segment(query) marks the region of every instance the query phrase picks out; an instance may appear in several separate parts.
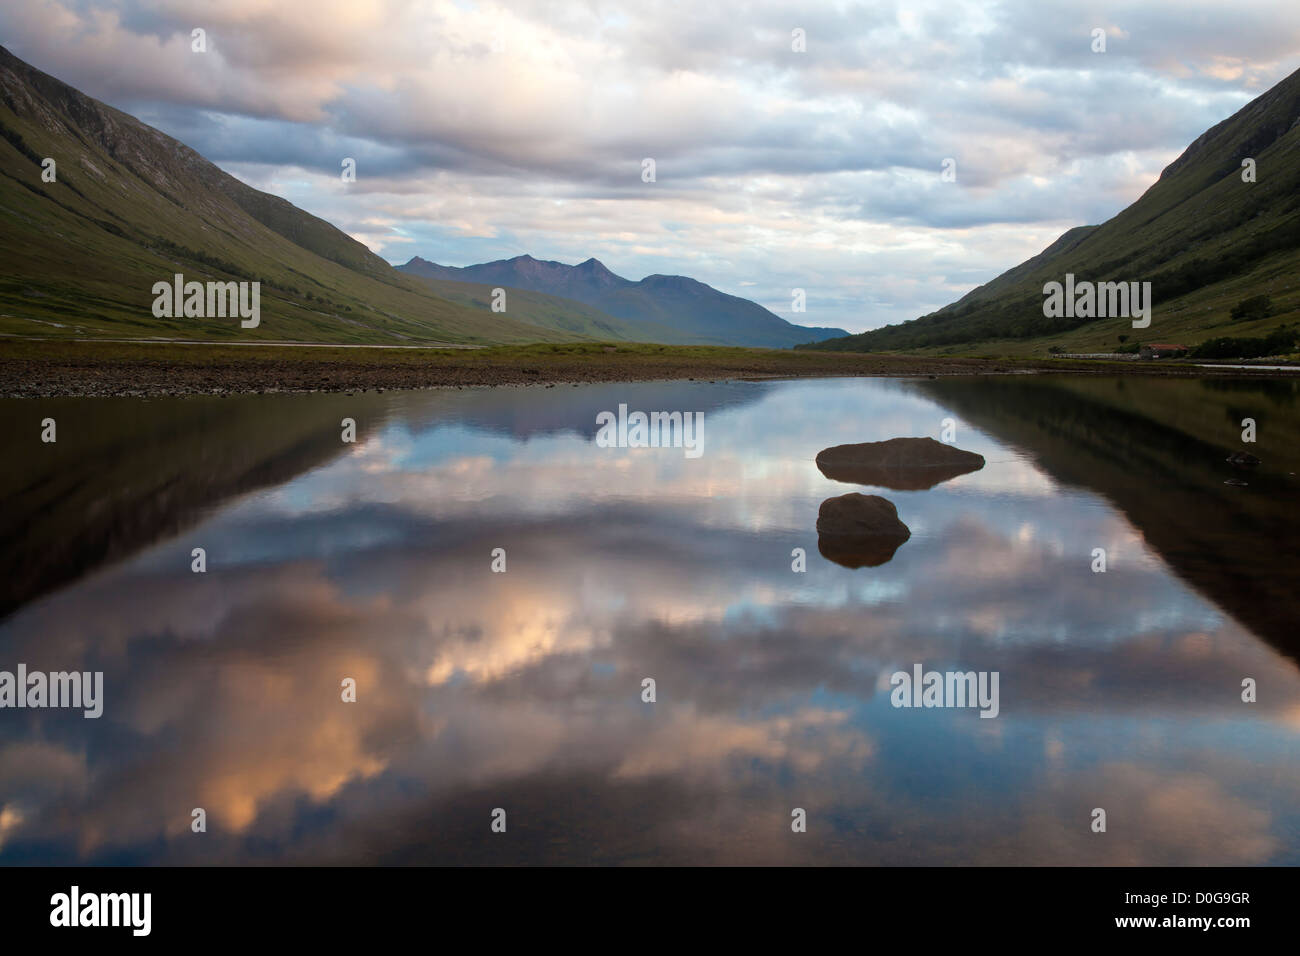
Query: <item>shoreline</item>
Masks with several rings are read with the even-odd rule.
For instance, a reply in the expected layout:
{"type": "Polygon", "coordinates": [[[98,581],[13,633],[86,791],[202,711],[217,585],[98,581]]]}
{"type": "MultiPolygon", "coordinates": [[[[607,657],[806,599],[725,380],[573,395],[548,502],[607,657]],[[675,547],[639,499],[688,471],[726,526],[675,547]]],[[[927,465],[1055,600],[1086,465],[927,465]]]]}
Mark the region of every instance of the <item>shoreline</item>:
{"type": "Polygon", "coordinates": [[[1088,375],[1146,375],[1188,377],[1286,377],[1300,373],[1300,367],[1221,367],[1160,361],[1122,362],[1087,360],[988,358],[753,349],[703,346],[667,346],[587,343],[470,348],[436,347],[395,350],[357,346],[215,343],[198,350],[189,343],[137,343],[7,339],[0,344],[0,396],[7,398],[130,397],[407,390],[424,388],[535,385],[555,386],[610,382],[789,379],[843,377],[921,377],[1058,373],[1088,375]]]}

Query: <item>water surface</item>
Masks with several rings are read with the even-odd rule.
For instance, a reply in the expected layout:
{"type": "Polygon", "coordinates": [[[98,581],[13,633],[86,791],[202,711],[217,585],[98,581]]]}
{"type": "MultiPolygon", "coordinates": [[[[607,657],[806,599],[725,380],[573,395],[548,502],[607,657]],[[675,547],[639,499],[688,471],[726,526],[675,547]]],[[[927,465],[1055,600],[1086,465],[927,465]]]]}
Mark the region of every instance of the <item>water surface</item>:
{"type": "Polygon", "coordinates": [[[54,710],[0,710],[0,863],[459,863],[1252,864],[1300,862],[1300,681],[1296,661],[1300,438],[1297,382],[1019,377],[656,384],[336,395],[0,402],[0,424],[12,443],[4,485],[0,668],[104,671],[104,717],[54,710]],[[893,491],[828,481],[812,462],[822,447],[901,436],[941,436],[945,418],[986,467],[924,491],[893,491]],[[815,527],[821,501],[851,491],[887,496],[912,534],[886,564],[851,570],[819,555],[815,527]],[[982,720],[974,709],[892,707],[888,675],[913,667],[1000,673],[1000,716],[982,720]],[[635,410],[705,411],[704,451],[597,448],[595,414],[623,403],[635,410]],[[1245,448],[1265,462],[1241,474],[1222,459],[1245,448]],[[57,418],[59,442],[40,444],[40,419],[57,418]],[[1255,417],[1260,441],[1242,445],[1240,419],[1255,417]],[[358,443],[339,441],[343,416],[358,421],[358,443]],[[193,808],[207,810],[207,833],[190,832],[193,808]],[[207,573],[191,572],[192,548],[206,549],[207,573]],[[1243,677],[1258,682],[1258,702],[1241,701],[1243,677]],[[507,833],[490,832],[493,809],[507,811],[507,833]],[[343,678],[357,681],[356,703],[339,699],[343,678]],[[793,809],[807,811],[807,833],[791,832],[793,809]],[[1106,549],[1107,572],[1092,572],[1094,548],[1106,549]],[[656,681],[657,702],[642,702],[643,679],[656,681]],[[1090,829],[1097,807],[1107,810],[1107,832],[1090,829]],[[506,550],[506,573],[491,571],[495,548],[506,550]]]}

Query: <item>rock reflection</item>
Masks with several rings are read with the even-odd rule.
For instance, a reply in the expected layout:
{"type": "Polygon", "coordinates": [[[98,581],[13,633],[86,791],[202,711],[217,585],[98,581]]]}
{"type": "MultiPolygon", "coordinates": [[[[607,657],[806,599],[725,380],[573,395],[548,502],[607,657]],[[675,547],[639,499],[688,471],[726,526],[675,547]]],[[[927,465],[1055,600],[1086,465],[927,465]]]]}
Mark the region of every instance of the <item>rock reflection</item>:
{"type": "Polygon", "coordinates": [[[910,538],[910,529],[898,519],[896,505],[882,497],[852,493],[824,500],[819,509],[817,524],[819,552],[829,560],[851,569],[880,566],[891,560],[899,547],[910,538]]]}

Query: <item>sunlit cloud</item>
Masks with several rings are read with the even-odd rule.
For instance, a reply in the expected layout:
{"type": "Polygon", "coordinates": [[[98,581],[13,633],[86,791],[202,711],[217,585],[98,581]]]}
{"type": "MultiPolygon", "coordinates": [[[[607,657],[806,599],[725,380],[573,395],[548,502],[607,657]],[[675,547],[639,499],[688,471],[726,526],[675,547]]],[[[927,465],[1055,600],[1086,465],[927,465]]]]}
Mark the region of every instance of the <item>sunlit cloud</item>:
{"type": "Polygon", "coordinates": [[[1102,221],[1133,201],[1192,140],[1300,65],[1300,11],[1272,2],[1123,2],[1098,15],[1088,3],[914,1],[810,7],[788,2],[660,6],[624,1],[560,9],[550,3],[407,3],[396,0],[241,0],[233,3],[40,0],[0,11],[7,45],[36,66],[175,135],[238,176],[328,219],[396,263],[415,255],[454,266],[522,254],[577,263],[593,255],[632,280],[654,273],[691,275],[799,322],[861,330],[930,312],[1039,251],[1071,226],[1102,221]],[[358,180],[345,186],[338,175],[342,157],[357,159],[358,180]],[[808,312],[790,312],[791,289],[807,290],[808,312]],[[657,183],[640,181],[642,158],[658,162],[657,183]],[[938,177],[944,158],[958,161],[955,185],[938,177]],[[1091,30],[1107,30],[1107,52],[1091,52],[1091,30]],[[207,30],[208,52],[191,52],[190,33],[207,30]],[[806,52],[791,49],[794,28],[805,30],[806,52]]]}

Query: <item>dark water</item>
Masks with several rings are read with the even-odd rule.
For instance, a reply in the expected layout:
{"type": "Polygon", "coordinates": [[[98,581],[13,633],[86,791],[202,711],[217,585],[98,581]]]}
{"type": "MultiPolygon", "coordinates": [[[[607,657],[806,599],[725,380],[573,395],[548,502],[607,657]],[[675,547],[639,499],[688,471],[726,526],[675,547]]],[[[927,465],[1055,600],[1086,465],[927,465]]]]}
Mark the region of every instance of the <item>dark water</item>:
{"type": "Polygon", "coordinates": [[[1215,864],[1300,863],[1300,692],[1297,579],[1300,575],[1300,419],[1296,383],[1014,378],[695,383],[213,399],[0,402],[5,456],[0,669],[103,671],[104,715],[95,721],[69,710],[0,709],[0,863],[445,862],[1215,864]],[[952,417],[958,446],[984,454],[986,467],[921,492],[861,488],[824,479],[812,458],[830,444],[939,434],[952,417]],[[814,529],[822,500],[857,490],[889,497],[912,534],[888,563],[854,570],[822,558],[814,529]],[[972,708],[894,708],[889,675],[918,663],[928,669],[999,673],[999,716],[985,720],[972,708]],[[618,408],[706,412],[702,451],[597,448],[595,414],[618,408]],[[1240,449],[1264,460],[1241,474],[1223,460],[1240,449]],[[341,417],[357,419],[359,442],[340,442],[341,417]],[[1256,418],[1259,442],[1241,444],[1241,418],[1256,418]],[[58,443],[41,444],[39,421],[57,419],[58,443]],[[1093,548],[1107,549],[1107,573],[1091,571],[1093,548]],[[195,807],[207,811],[207,833],[190,832],[195,807]],[[190,571],[195,547],[206,549],[207,573],[190,571]],[[807,811],[807,833],[791,832],[793,809],[807,811]],[[490,832],[494,808],[506,810],[507,832],[490,832]],[[491,571],[493,548],[506,549],[507,572],[491,571]],[[1257,703],[1242,702],[1243,678],[1257,682],[1257,703]],[[656,703],[641,701],[643,678],[656,680],[656,703]],[[1107,832],[1092,832],[1093,808],[1106,810],[1107,832]],[[343,679],[356,680],[357,702],[341,701],[343,679]],[[792,571],[794,548],[806,549],[806,572],[792,571]]]}

